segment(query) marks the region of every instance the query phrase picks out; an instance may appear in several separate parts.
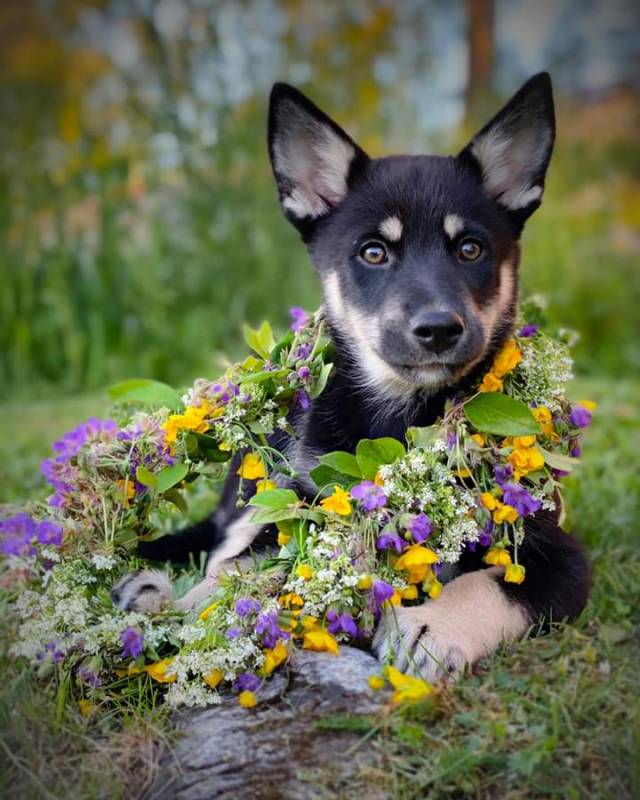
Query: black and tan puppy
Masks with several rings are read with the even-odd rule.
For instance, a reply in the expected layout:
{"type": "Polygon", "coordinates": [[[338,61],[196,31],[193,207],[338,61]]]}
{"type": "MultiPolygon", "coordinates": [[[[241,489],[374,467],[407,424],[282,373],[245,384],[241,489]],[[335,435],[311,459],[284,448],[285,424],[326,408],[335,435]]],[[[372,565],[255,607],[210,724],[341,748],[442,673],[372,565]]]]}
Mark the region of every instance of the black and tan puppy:
{"type": "MultiPolygon", "coordinates": [[[[521,233],[526,220],[540,205],[554,138],[554,109],[549,75],[541,74],[530,79],[456,157],[409,156],[370,159],[344,131],[296,89],[279,83],[272,90],[269,120],[269,150],[283,212],[301,234],[324,289],[326,316],[337,352],[334,374],[327,388],[307,413],[293,419],[298,438],[277,440],[298,472],[296,490],[316,494],[307,477],[320,454],[335,450],[353,450],[360,439],[391,435],[402,440],[408,425],[429,425],[438,417],[448,396],[482,374],[514,327],[521,233]]],[[[559,528],[553,515],[544,512],[526,520],[527,535],[519,556],[528,573],[522,585],[504,584],[498,568],[483,569],[482,552],[467,553],[451,574],[439,599],[396,611],[399,624],[379,627],[373,646],[381,657],[394,653],[399,667],[416,669],[433,680],[443,671],[454,672],[494,650],[501,641],[518,638],[535,622],[575,617],[587,603],[589,568],[578,543],[559,528]]],[[[174,600],[168,580],[161,572],[148,571],[123,579],[113,592],[114,601],[123,608],[153,610],[170,601],[180,608],[190,608],[210,595],[222,565],[266,539],[260,527],[251,522],[252,511],[238,511],[235,505],[236,479],[232,467],[221,505],[211,519],[189,531],[148,544],[142,554],[155,559],[185,560],[191,551],[210,550],[206,579],[185,597],[174,600]]]]}

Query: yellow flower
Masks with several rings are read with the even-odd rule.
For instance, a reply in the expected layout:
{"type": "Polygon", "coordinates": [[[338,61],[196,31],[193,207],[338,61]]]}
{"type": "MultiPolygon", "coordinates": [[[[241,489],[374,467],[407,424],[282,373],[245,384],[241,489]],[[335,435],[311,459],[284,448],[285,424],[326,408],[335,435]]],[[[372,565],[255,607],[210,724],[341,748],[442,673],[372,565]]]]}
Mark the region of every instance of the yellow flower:
{"type": "Polygon", "coordinates": [[[377,472],[374,478],[374,484],[378,486],[383,488],[384,486],[384,481],[380,474],[380,472],[377,472]]]}
{"type": "Polygon", "coordinates": [[[555,433],[554,430],[551,411],[547,408],[543,406],[541,406],[531,409],[533,416],[540,425],[542,434],[546,436],[551,436],[555,433]]]}
{"type": "Polygon", "coordinates": [[[260,455],[256,453],[249,453],[244,456],[241,464],[237,471],[237,473],[241,478],[249,480],[255,480],[267,477],[266,476],[265,467],[262,459],[260,455]]]}
{"type": "Polygon", "coordinates": [[[500,524],[504,522],[513,523],[517,520],[518,516],[517,510],[511,506],[498,501],[497,502],[497,506],[492,515],[493,520],[496,524],[500,524]]]}
{"type": "Polygon", "coordinates": [[[280,530],[278,530],[277,540],[277,544],[282,547],[287,545],[290,541],[292,537],[291,535],[284,532],[280,530]]]}
{"type": "Polygon", "coordinates": [[[513,370],[519,364],[522,359],[522,353],[515,339],[510,339],[503,347],[496,356],[491,370],[499,379],[513,370]]]}
{"type": "Polygon", "coordinates": [[[373,675],[368,678],[368,685],[373,691],[377,691],[381,690],[384,686],[385,681],[382,677],[373,675]]]}
{"type": "Polygon", "coordinates": [[[170,415],[162,427],[165,432],[165,441],[169,444],[175,442],[179,432],[185,430],[203,433],[209,429],[209,424],[204,418],[219,415],[220,411],[215,409],[210,405],[205,403],[199,407],[192,406],[186,407],[184,414],[174,414],[170,415]]]}
{"type": "Polygon", "coordinates": [[[503,383],[501,379],[492,372],[490,370],[484,377],[478,391],[482,393],[489,392],[501,392],[503,389],[503,383]]]}
{"type": "Polygon", "coordinates": [[[262,479],[257,481],[256,488],[256,493],[259,494],[265,491],[269,491],[273,490],[277,488],[277,484],[273,481],[268,479],[262,479]]]}
{"type": "Polygon", "coordinates": [[[456,470],[454,474],[458,477],[461,478],[466,478],[470,477],[472,473],[469,469],[465,468],[463,469],[456,470]]]}
{"type": "Polygon", "coordinates": [[[395,563],[395,569],[407,571],[407,583],[418,583],[422,582],[430,571],[430,566],[438,561],[438,558],[434,551],[429,548],[417,544],[408,547],[395,563]]]}
{"type": "Polygon", "coordinates": [[[257,706],[257,699],[255,693],[247,690],[241,692],[238,696],[238,701],[240,705],[244,708],[251,708],[257,706]]]}
{"type": "Polygon", "coordinates": [[[371,588],[373,584],[373,578],[369,575],[362,575],[359,579],[357,584],[357,588],[363,590],[367,590],[371,588]]]}
{"type": "Polygon", "coordinates": [[[499,501],[489,492],[483,492],[481,495],[481,501],[485,508],[492,510],[496,508],[499,501]]]}
{"type": "Polygon", "coordinates": [[[339,515],[346,516],[351,513],[351,506],[348,493],[340,487],[336,486],[332,494],[328,497],[321,500],[320,505],[326,511],[333,512],[339,515]]]}
{"type": "Polygon", "coordinates": [[[417,599],[418,595],[418,590],[416,585],[412,584],[403,589],[399,593],[403,600],[413,600],[417,599]]]}
{"type": "Polygon", "coordinates": [[[121,479],[116,482],[116,484],[121,492],[123,504],[125,508],[129,508],[130,502],[135,496],[135,489],[132,481],[130,481],[127,479],[121,479]]]}
{"type": "Polygon", "coordinates": [[[382,603],[382,608],[388,608],[392,606],[400,606],[402,602],[402,595],[398,590],[394,590],[393,595],[387,600],[382,603]]]}
{"type": "Polygon", "coordinates": [[[199,614],[199,618],[204,621],[206,621],[213,611],[220,605],[221,601],[219,600],[213,603],[207,607],[199,614]]]}
{"type": "Polygon", "coordinates": [[[317,617],[310,615],[306,615],[299,621],[304,631],[308,631],[315,630],[319,628],[319,620],[317,617]]]}
{"type": "Polygon", "coordinates": [[[486,441],[485,443],[485,438],[480,434],[472,434],[471,439],[480,447],[485,447],[486,441]]]}
{"type": "Polygon", "coordinates": [[[167,670],[169,670],[173,660],[172,658],[167,658],[144,667],[144,670],[149,674],[151,678],[160,683],[172,683],[176,681],[177,677],[176,672],[170,672],[167,675],[167,670]]]}
{"type": "Polygon", "coordinates": [[[521,584],[525,579],[525,568],[519,564],[509,564],[505,570],[504,579],[507,582],[521,584]]]}
{"type": "Polygon", "coordinates": [[[223,674],[222,670],[218,669],[213,669],[208,673],[203,676],[203,680],[210,688],[215,689],[219,684],[223,678],[223,674]]]}
{"type": "Polygon", "coordinates": [[[484,561],[489,565],[505,566],[509,566],[512,562],[510,554],[504,548],[493,548],[488,551],[484,557],[484,561]]]}
{"type": "Polygon", "coordinates": [[[264,650],[265,660],[262,669],[262,671],[265,676],[270,674],[281,664],[288,658],[288,651],[282,640],[279,640],[274,648],[264,650]]]}
{"type": "Polygon", "coordinates": [[[313,571],[309,565],[305,564],[300,564],[296,569],[296,573],[297,577],[301,578],[305,581],[309,581],[313,574],[313,571]]]}
{"type": "Polygon", "coordinates": [[[536,435],[527,435],[529,436],[512,437],[508,437],[503,440],[502,445],[504,447],[510,447],[518,449],[521,448],[528,448],[533,446],[536,441],[536,435]]]}
{"type": "Polygon", "coordinates": [[[406,675],[401,672],[394,667],[391,666],[387,668],[387,678],[395,690],[392,697],[394,703],[403,703],[407,702],[414,703],[423,700],[433,692],[432,686],[422,679],[406,675]]]}
{"type": "Polygon", "coordinates": [[[80,699],[78,702],[80,712],[83,717],[87,718],[91,716],[97,711],[99,707],[86,699],[80,699]]]}
{"type": "Polygon", "coordinates": [[[427,590],[428,596],[432,599],[437,599],[440,595],[443,588],[443,584],[434,576],[432,580],[430,581],[428,591],[427,590]]]}
{"type": "Polygon", "coordinates": [[[281,595],[278,599],[280,603],[284,608],[289,609],[293,606],[304,606],[304,600],[300,596],[295,593],[289,593],[287,594],[281,595]]]}
{"type": "Polygon", "coordinates": [[[323,628],[317,628],[305,632],[303,640],[303,649],[321,652],[325,651],[335,655],[339,655],[339,647],[337,642],[333,635],[323,628]]]}
{"type": "Polygon", "coordinates": [[[592,412],[596,411],[598,407],[598,403],[594,401],[588,400],[580,400],[577,404],[585,408],[589,411],[592,412]]]}
{"type": "Polygon", "coordinates": [[[516,480],[521,476],[542,468],[544,465],[544,457],[541,451],[535,446],[528,446],[520,447],[516,446],[507,459],[514,469],[516,480]]]}

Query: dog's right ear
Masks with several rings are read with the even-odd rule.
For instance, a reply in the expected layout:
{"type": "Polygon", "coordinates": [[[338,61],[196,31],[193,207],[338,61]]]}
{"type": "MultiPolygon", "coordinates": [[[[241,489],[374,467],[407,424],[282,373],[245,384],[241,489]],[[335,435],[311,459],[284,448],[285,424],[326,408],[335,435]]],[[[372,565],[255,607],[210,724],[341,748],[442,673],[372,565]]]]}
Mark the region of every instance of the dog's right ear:
{"type": "Polygon", "coordinates": [[[298,90],[286,84],[276,83],[271,91],[268,128],[269,152],[283,210],[288,219],[300,230],[304,238],[308,235],[315,221],[329,213],[346,195],[350,181],[367,163],[368,157],[343,130],[298,90]]]}

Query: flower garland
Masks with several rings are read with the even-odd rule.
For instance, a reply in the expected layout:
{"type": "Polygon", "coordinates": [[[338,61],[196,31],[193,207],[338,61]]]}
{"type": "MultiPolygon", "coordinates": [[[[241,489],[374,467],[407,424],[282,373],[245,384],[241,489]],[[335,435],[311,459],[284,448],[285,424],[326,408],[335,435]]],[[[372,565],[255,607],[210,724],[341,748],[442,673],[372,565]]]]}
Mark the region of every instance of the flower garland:
{"type": "MultiPolygon", "coordinates": [[[[521,308],[522,324],[497,355],[475,392],[452,400],[435,426],[408,429],[406,445],[392,438],[360,441],[355,451],[324,454],[311,474],[319,489],[314,502],[303,502],[292,489],[278,488],[275,477],[294,475],[284,455],[270,445],[269,436],[280,430],[293,435],[291,413],[303,414],[329,380],[331,348],[320,312],[313,316],[294,308],[292,329],[277,343],[268,324],[244,334],[254,354],[230,368],[219,381],[197,380],[182,398],[168,386],[150,381],[130,381],[113,388],[114,419],[87,421],[53,445],[54,455],[43,463],[43,473],[55,491],[45,507],[36,505],[0,520],[0,548],[3,554],[2,589],[12,627],[11,655],[30,661],[42,679],[55,680],[78,700],[81,713],[90,715],[137,679],[162,688],[170,706],[217,704],[221,687],[231,685],[243,707],[255,706],[262,682],[288,659],[294,647],[337,654],[341,642],[367,640],[384,609],[436,599],[441,591],[440,571],[446,563],[455,563],[465,550],[485,549],[484,562],[504,567],[504,580],[520,584],[527,576],[518,556],[527,516],[560,507],[560,479],[577,463],[581,430],[590,424],[593,403],[571,404],[562,393],[572,371],[567,343],[542,332],[540,307],[528,302],[521,308]],[[240,485],[252,484],[253,521],[277,526],[279,552],[247,568],[236,566],[221,578],[219,587],[205,605],[189,612],[164,611],[154,615],[119,610],[112,605],[108,591],[118,578],[140,564],[134,553],[136,543],[174,528],[176,508],[186,512],[195,479],[222,480],[234,453],[241,453],[240,485]]],[[[396,701],[420,700],[432,690],[425,682],[388,667],[370,685],[376,690],[389,681],[396,701]]],[[[199,581],[196,569],[179,578],[184,590],[199,581]]]]}

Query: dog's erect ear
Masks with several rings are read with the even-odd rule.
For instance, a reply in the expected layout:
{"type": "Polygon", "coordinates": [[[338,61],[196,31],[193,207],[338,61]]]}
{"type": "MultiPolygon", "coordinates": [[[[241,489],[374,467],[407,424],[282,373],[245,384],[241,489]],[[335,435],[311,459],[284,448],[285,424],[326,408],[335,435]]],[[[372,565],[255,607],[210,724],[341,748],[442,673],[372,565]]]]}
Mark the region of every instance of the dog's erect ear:
{"type": "Polygon", "coordinates": [[[509,212],[518,230],[541,203],[546,172],[551,155],[555,134],[555,121],[553,99],[550,76],[546,73],[541,73],[529,79],[498,114],[476,135],[458,157],[479,170],[487,193],[509,212]]]}
{"type": "Polygon", "coordinates": [[[326,214],[345,197],[350,179],[368,162],[368,157],[343,130],[298,90],[286,84],[276,83],[271,91],[268,130],[269,152],[282,206],[286,216],[304,235],[315,221],[326,214]]]}

